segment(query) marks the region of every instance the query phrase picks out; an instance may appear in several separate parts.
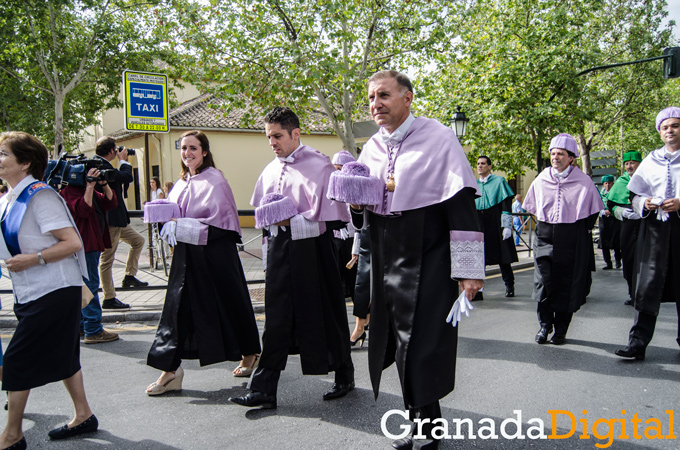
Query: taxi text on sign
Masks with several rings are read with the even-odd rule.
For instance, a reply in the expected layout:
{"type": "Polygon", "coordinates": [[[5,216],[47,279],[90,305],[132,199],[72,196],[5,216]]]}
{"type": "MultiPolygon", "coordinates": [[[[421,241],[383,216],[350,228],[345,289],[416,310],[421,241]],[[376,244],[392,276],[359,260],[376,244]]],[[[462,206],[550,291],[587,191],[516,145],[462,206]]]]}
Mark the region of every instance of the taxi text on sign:
{"type": "Polygon", "coordinates": [[[165,133],[169,132],[169,112],[167,90],[167,76],[162,74],[130,71],[125,70],[123,74],[125,123],[126,130],[148,132],[158,132],[165,133]]]}

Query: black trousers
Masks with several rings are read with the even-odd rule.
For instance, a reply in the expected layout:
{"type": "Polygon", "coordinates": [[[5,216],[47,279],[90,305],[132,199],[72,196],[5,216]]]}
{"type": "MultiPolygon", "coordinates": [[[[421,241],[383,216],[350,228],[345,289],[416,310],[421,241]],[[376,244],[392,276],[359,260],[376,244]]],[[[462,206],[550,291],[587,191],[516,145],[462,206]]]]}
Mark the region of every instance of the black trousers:
{"type": "MultiPolygon", "coordinates": [[[[651,341],[654,333],[657,316],[636,310],[634,323],[629,334],[629,346],[632,348],[645,348],[651,341]]],[[[676,310],[678,317],[678,333],[676,341],[680,346],[680,303],[676,303],[676,310]]]]}
{"type": "MultiPolygon", "coordinates": [[[[253,373],[248,383],[247,388],[255,391],[262,392],[269,395],[276,395],[281,372],[280,370],[258,367],[253,373]]],[[[335,371],[335,383],[340,384],[348,384],[354,381],[354,368],[350,359],[349,362],[342,365],[335,371]]]]}
{"type": "Polygon", "coordinates": [[[538,302],[537,310],[538,320],[541,327],[550,330],[554,328],[556,335],[565,336],[567,333],[569,325],[573,316],[573,313],[565,312],[556,312],[547,301],[538,302]]]}
{"type": "Polygon", "coordinates": [[[500,269],[502,278],[507,288],[508,287],[514,287],[514,275],[511,264],[499,264],[500,269]]]}
{"type": "MultiPolygon", "coordinates": [[[[602,250],[603,258],[607,266],[612,266],[611,254],[610,251],[612,249],[606,248],[602,248],[602,250]]],[[[619,248],[614,248],[614,254],[617,266],[621,263],[622,258],[621,251],[619,248]]]]}

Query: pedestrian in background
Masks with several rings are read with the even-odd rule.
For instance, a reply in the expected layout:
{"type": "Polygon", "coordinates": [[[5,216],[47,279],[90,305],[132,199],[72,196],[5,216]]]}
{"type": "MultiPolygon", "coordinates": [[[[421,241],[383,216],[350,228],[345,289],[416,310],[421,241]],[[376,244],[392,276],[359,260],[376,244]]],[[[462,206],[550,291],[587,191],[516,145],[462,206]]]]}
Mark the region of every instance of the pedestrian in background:
{"type": "Polygon", "coordinates": [[[599,239],[598,246],[602,251],[603,258],[606,263],[602,270],[621,269],[620,231],[620,222],[612,214],[610,210],[606,205],[607,201],[607,196],[614,184],[615,178],[611,175],[604,175],[602,178],[603,188],[599,191],[606,208],[601,211],[598,222],[599,230],[599,239]],[[614,250],[615,266],[612,263],[611,254],[611,250],[614,250]]]}

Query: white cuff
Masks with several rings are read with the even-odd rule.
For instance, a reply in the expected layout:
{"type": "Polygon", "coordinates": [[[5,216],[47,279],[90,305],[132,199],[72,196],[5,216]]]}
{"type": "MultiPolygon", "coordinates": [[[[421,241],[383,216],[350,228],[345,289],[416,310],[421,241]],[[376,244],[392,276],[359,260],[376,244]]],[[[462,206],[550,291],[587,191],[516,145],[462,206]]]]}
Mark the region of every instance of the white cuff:
{"type": "Polygon", "coordinates": [[[501,227],[504,228],[512,228],[513,218],[513,216],[509,214],[501,214],[501,227]]]}
{"type": "Polygon", "coordinates": [[[292,240],[298,240],[319,237],[326,229],[325,222],[317,222],[308,220],[298,213],[290,219],[291,235],[292,240]]]}
{"type": "Polygon", "coordinates": [[[360,239],[361,235],[359,231],[354,233],[354,238],[351,253],[353,255],[358,255],[360,251],[360,239]]]}
{"type": "Polygon", "coordinates": [[[178,218],[177,220],[176,237],[177,241],[195,245],[207,245],[207,227],[198,220],[200,219],[190,218],[178,218]],[[203,231],[204,227],[206,231],[203,231]]]}
{"type": "Polygon", "coordinates": [[[454,279],[484,279],[485,275],[484,248],[484,236],[482,232],[462,231],[451,230],[450,235],[451,267],[451,277],[454,279]]]}
{"type": "Polygon", "coordinates": [[[267,271],[267,261],[268,243],[268,239],[267,237],[263,237],[262,242],[262,257],[263,271],[267,271]]]}
{"type": "Polygon", "coordinates": [[[636,213],[642,217],[643,217],[643,213],[645,201],[645,198],[636,195],[633,199],[632,202],[633,209],[636,213]]]}

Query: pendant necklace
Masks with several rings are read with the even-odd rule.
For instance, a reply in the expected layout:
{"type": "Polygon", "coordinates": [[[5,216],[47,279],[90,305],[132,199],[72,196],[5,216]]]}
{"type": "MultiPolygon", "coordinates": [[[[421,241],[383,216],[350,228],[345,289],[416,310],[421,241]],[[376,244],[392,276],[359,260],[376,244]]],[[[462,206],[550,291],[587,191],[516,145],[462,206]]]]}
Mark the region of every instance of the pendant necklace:
{"type": "Polygon", "coordinates": [[[395,149],[389,145],[387,147],[388,151],[387,154],[388,158],[387,177],[386,185],[386,190],[390,192],[394,192],[396,185],[394,177],[394,168],[396,161],[397,155],[401,147],[403,139],[395,149]]]}

